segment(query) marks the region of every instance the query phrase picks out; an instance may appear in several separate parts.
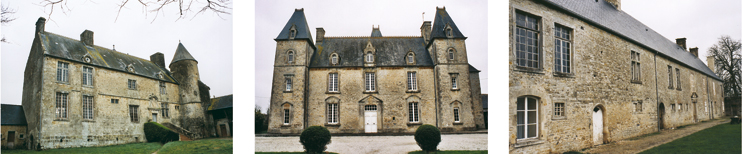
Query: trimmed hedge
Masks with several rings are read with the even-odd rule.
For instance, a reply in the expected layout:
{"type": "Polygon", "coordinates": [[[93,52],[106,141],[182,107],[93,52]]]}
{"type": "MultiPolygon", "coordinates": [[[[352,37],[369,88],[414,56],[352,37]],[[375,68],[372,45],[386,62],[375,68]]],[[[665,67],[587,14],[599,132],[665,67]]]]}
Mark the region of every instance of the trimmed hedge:
{"type": "Polygon", "coordinates": [[[304,147],[307,153],[322,153],[325,149],[326,151],[326,145],[330,143],[331,143],[331,137],[330,133],[325,127],[319,126],[311,126],[303,131],[301,134],[300,138],[300,142],[304,147]]]}
{"type": "Polygon", "coordinates": [[[144,131],[146,138],[148,142],[157,142],[166,143],[172,141],[178,141],[179,139],[179,134],[174,132],[168,128],[156,122],[148,122],[144,124],[144,131]]]}
{"type": "Polygon", "coordinates": [[[424,151],[437,151],[437,147],[440,142],[441,142],[441,135],[440,131],[437,127],[427,124],[426,124],[417,128],[417,129],[414,136],[417,143],[421,148],[424,151]]]}

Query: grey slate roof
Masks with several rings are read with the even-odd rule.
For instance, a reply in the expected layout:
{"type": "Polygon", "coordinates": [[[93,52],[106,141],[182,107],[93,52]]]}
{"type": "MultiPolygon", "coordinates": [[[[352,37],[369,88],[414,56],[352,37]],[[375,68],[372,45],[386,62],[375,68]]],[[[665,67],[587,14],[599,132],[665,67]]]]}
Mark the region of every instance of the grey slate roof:
{"type": "Polygon", "coordinates": [[[469,72],[477,72],[477,73],[481,71],[477,69],[470,64],[468,65],[469,67],[469,72]]]}
{"type": "Polygon", "coordinates": [[[617,10],[612,4],[604,1],[597,1],[599,2],[580,0],[542,0],[546,3],[584,20],[589,23],[613,33],[628,40],[655,51],[662,55],[686,65],[715,79],[719,80],[721,79],[705,65],[701,60],[672,41],[664,37],[628,14],[622,11],[617,10]]]}
{"type": "Polygon", "coordinates": [[[376,50],[375,61],[375,66],[434,66],[433,62],[425,48],[424,38],[420,37],[325,37],[323,41],[316,44],[318,50],[316,51],[311,60],[310,67],[363,67],[363,51],[369,41],[376,50]],[[405,57],[409,50],[415,53],[416,64],[408,65],[405,61],[405,57]],[[334,52],[338,53],[339,59],[339,64],[335,66],[331,66],[330,61],[330,54],[334,52]]]}
{"type": "Polygon", "coordinates": [[[303,11],[303,9],[296,9],[295,11],[275,40],[288,40],[291,27],[296,25],[297,35],[293,38],[297,40],[302,39],[307,39],[310,43],[314,42],[311,35],[309,26],[308,26],[305,15],[303,11]]]}
{"type": "Polygon", "coordinates": [[[446,34],[445,33],[446,26],[448,23],[451,27],[453,32],[453,38],[466,38],[459,30],[454,22],[445,9],[445,7],[443,8],[437,8],[435,19],[432,28],[431,34],[431,38],[447,38],[446,34]]]}
{"type": "Polygon", "coordinates": [[[488,108],[488,94],[481,94],[481,100],[483,108],[486,109],[488,108]]]}
{"type": "Polygon", "coordinates": [[[1,104],[0,107],[0,117],[1,125],[27,125],[27,124],[23,108],[21,105],[1,104]]]}
{"type": "Polygon", "coordinates": [[[89,55],[91,57],[91,61],[88,65],[96,66],[124,72],[138,75],[162,81],[168,82],[177,83],[170,75],[169,71],[161,68],[152,62],[150,61],[113,50],[98,46],[87,46],[80,41],[56,34],[48,32],[41,32],[39,35],[44,52],[45,55],[82,63],[83,63],[83,56],[89,55]],[[126,71],[126,67],[131,64],[136,72],[133,73],[126,71]],[[164,79],[159,79],[158,76],[159,72],[163,72],[164,76],[164,79]]]}
{"type": "Polygon", "coordinates": [[[208,110],[216,110],[221,109],[232,108],[233,106],[233,95],[225,95],[227,96],[223,96],[211,99],[211,104],[208,110]]]}
{"type": "Polygon", "coordinates": [[[193,60],[197,62],[197,61],[187,50],[183,45],[182,43],[179,43],[173,58],[170,64],[172,64],[178,61],[185,60],[193,60]]]}
{"type": "Polygon", "coordinates": [[[372,32],[371,37],[382,37],[382,35],[379,29],[380,28],[373,28],[372,32]]]}

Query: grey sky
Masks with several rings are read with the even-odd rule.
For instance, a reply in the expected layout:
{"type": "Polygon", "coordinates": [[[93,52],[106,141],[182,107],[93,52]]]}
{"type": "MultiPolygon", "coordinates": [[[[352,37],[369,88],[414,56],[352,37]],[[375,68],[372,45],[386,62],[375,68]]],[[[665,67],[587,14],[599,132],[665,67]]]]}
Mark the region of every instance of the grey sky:
{"type": "Polygon", "coordinates": [[[420,36],[420,27],[423,22],[423,11],[426,21],[433,21],[436,8],[445,6],[447,11],[463,34],[468,37],[466,44],[470,64],[482,71],[480,77],[482,88],[482,93],[488,93],[487,38],[488,27],[487,16],[487,1],[476,1],[335,1],[280,1],[258,0],[255,4],[256,11],[255,24],[255,38],[256,44],[255,51],[255,92],[255,100],[257,105],[264,109],[268,107],[270,101],[272,76],[276,45],[275,38],[297,8],[303,8],[313,37],[317,37],[315,28],[323,26],[326,36],[370,36],[373,25],[378,25],[382,34],[386,36],[420,36]]]}
{"type": "MultiPolygon", "coordinates": [[[[48,21],[45,28],[46,32],[51,32],[79,40],[80,33],[87,29],[93,31],[96,45],[111,49],[114,44],[117,51],[145,59],[156,52],[162,52],[165,56],[166,65],[170,63],[180,40],[198,62],[199,67],[200,79],[209,86],[211,95],[222,96],[232,94],[232,35],[232,15],[222,15],[223,19],[213,13],[209,12],[177,21],[177,4],[169,5],[153,23],[154,14],[144,15],[142,6],[137,3],[128,4],[121,12],[117,22],[114,22],[120,1],[113,1],[103,0],[91,1],[69,0],[68,5],[72,10],[65,13],[55,7],[54,13],[48,21]]],[[[39,17],[47,17],[44,7],[38,5],[41,0],[3,0],[2,4],[17,10],[13,16],[17,19],[9,24],[1,26],[2,35],[12,43],[4,43],[0,44],[2,51],[0,61],[2,70],[1,79],[2,88],[1,103],[6,104],[21,104],[21,98],[24,70],[34,36],[35,23],[39,17]]]]}
{"type": "Polygon", "coordinates": [[[734,0],[702,0],[690,1],[668,0],[622,0],[622,10],[626,12],[652,29],[674,42],[676,38],[687,38],[686,44],[688,48],[695,47],[699,47],[699,58],[705,62],[709,47],[718,42],[718,38],[723,35],[728,35],[737,40],[742,39],[742,1],[734,0]]]}

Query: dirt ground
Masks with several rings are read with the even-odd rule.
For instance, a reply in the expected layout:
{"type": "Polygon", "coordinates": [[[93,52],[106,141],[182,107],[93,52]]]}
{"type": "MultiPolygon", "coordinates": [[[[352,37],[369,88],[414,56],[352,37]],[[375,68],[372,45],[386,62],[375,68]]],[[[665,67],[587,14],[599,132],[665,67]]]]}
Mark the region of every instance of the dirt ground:
{"type": "MultiPolygon", "coordinates": [[[[332,137],[332,142],[327,147],[327,151],[341,153],[382,153],[386,154],[397,153],[405,153],[420,150],[420,148],[416,143],[413,136],[341,136],[337,137],[332,137]]],[[[438,150],[487,150],[487,140],[488,134],[451,134],[451,135],[441,135],[442,142],[438,146],[438,150]]],[[[290,152],[295,152],[304,151],[303,147],[299,142],[299,137],[256,137],[255,144],[255,151],[260,152],[279,152],[283,151],[290,152]]]]}

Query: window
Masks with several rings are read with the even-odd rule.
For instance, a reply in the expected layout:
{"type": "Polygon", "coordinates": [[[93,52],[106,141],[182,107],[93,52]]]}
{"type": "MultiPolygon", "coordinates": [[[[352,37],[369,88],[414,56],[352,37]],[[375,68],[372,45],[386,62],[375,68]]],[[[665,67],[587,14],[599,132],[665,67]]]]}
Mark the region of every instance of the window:
{"type": "Polygon", "coordinates": [[[285,77],[285,91],[287,92],[291,91],[293,86],[292,79],[293,75],[284,75],[285,77]]]}
{"type": "Polygon", "coordinates": [[[368,105],[364,106],[364,111],[377,111],[377,106],[375,105],[368,105]]]}
{"type": "Polygon", "coordinates": [[[534,16],[525,14],[520,12],[516,12],[516,62],[517,66],[529,68],[540,68],[540,50],[539,39],[540,35],[539,22],[540,22],[538,18],[534,16]]]}
{"type": "Polygon", "coordinates": [[[119,99],[111,99],[111,103],[114,104],[118,104],[119,103],[119,99]]]}
{"type": "Polygon", "coordinates": [[[675,104],[671,104],[671,109],[673,112],[676,111],[676,105],[675,104]]]}
{"type": "Polygon", "coordinates": [[[669,84],[668,88],[670,89],[673,89],[673,76],[672,67],[668,65],[668,86],[669,84]]]}
{"type": "Polygon", "coordinates": [[[452,61],[454,60],[455,56],[455,50],[452,48],[448,50],[448,59],[452,61]]]}
{"type": "Polygon", "coordinates": [[[286,125],[288,125],[290,121],[290,115],[289,117],[290,111],[289,109],[284,109],[284,120],[283,124],[286,125]]]}
{"type": "Polygon", "coordinates": [[[556,24],[555,29],[555,71],[563,73],[570,73],[570,62],[571,42],[570,37],[571,29],[556,24]]]}
{"type": "Polygon", "coordinates": [[[681,90],[681,84],[680,75],[679,68],[674,69],[676,70],[676,78],[677,84],[676,86],[677,90],[681,90]]]}
{"type": "Polygon", "coordinates": [[[162,95],[166,94],[166,83],[161,81],[159,83],[160,94],[164,94],[162,95]]]}
{"type": "Polygon", "coordinates": [[[681,103],[679,104],[678,105],[678,110],[681,111],[683,110],[683,104],[681,103]]]}
{"type": "Polygon", "coordinates": [[[365,91],[375,91],[375,73],[370,72],[366,72],[368,73],[365,73],[365,91]]]}
{"type": "Polygon", "coordinates": [[[373,54],[369,52],[366,54],[366,62],[373,62],[373,54]]]}
{"type": "Polygon", "coordinates": [[[64,93],[58,92],[56,94],[56,99],[55,108],[56,118],[61,119],[66,119],[67,117],[68,96],[68,93],[64,93]]]}
{"type": "Polygon", "coordinates": [[[410,53],[407,55],[407,60],[409,64],[413,64],[414,62],[414,54],[410,53]]]}
{"type": "Polygon", "coordinates": [[[450,24],[446,29],[445,31],[448,38],[454,37],[453,36],[452,28],[450,28],[450,24]]]}
{"type": "Polygon", "coordinates": [[[93,86],[93,68],[89,67],[83,67],[83,68],[82,84],[85,86],[93,86]]]}
{"type": "Polygon", "coordinates": [[[161,103],[162,116],[166,118],[170,117],[169,116],[169,107],[167,103],[163,102],[164,103],[161,103]]]}
{"type": "Polygon", "coordinates": [[[137,89],[136,82],[136,80],[129,79],[128,82],[128,88],[133,90],[137,89]]]}
{"type": "Polygon", "coordinates": [[[93,100],[93,96],[83,96],[83,119],[88,120],[93,120],[93,111],[94,107],[93,100]]]}
{"type": "Polygon", "coordinates": [[[333,124],[337,124],[338,122],[338,104],[332,103],[334,104],[328,104],[328,110],[327,114],[328,119],[328,123],[333,124]]]}
{"type": "Polygon", "coordinates": [[[338,74],[336,73],[331,73],[330,72],[328,81],[329,79],[328,91],[331,92],[338,92],[338,74]]]}
{"type": "Polygon", "coordinates": [[[413,103],[409,103],[409,122],[419,122],[418,103],[416,102],[411,102],[413,103]]]}
{"type": "Polygon", "coordinates": [[[292,51],[288,51],[288,60],[287,58],[288,62],[289,63],[293,63],[294,61],[294,52],[292,51]]]}
{"type": "Polygon", "coordinates": [[[291,27],[289,37],[291,38],[289,39],[294,39],[296,37],[297,29],[296,31],[295,27],[291,27]]]}
{"type": "Polygon", "coordinates": [[[337,54],[333,54],[331,57],[331,63],[334,65],[338,63],[338,58],[337,54]]]}
{"type": "Polygon", "coordinates": [[[138,117],[138,106],[136,105],[131,105],[129,106],[130,118],[131,122],[138,122],[139,118],[138,117]]]}
{"type": "Polygon", "coordinates": [[[639,53],[635,51],[631,51],[631,66],[632,78],[632,82],[640,82],[641,80],[641,74],[640,59],[640,55],[639,53]]]}
{"type": "Polygon", "coordinates": [[[459,113],[459,108],[457,107],[453,109],[454,117],[454,122],[460,122],[459,113]]]}
{"type": "Polygon", "coordinates": [[[452,75],[451,73],[451,77],[452,89],[458,89],[457,82],[457,78],[458,74],[457,73],[453,73],[452,75]]]}
{"type": "Polygon", "coordinates": [[[537,129],[538,127],[538,99],[530,96],[520,97],[517,100],[517,139],[532,138],[537,137],[538,133],[537,129]]]}
{"type": "Polygon", "coordinates": [[[62,62],[58,62],[57,73],[57,81],[64,82],[68,82],[69,64],[69,63],[62,62]]]}
{"type": "Polygon", "coordinates": [[[554,116],[557,117],[564,117],[564,103],[555,103],[554,106],[554,116]]]}
{"type": "Polygon", "coordinates": [[[411,91],[416,91],[418,89],[417,86],[416,72],[408,72],[408,78],[407,76],[408,84],[408,90],[411,91]]]}
{"type": "Polygon", "coordinates": [[[179,105],[175,105],[174,107],[177,111],[179,109],[179,105]]]}
{"type": "Polygon", "coordinates": [[[642,112],[642,101],[635,101],[634,104],[635,108],[635,112],[639,113],[642,112]]]}

